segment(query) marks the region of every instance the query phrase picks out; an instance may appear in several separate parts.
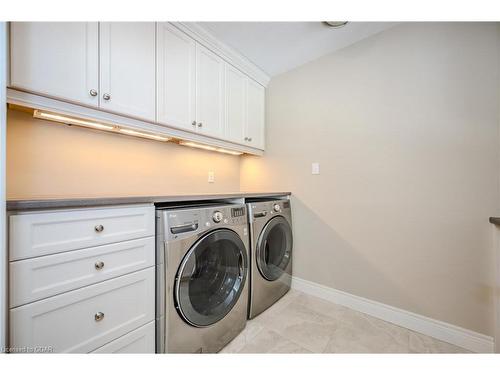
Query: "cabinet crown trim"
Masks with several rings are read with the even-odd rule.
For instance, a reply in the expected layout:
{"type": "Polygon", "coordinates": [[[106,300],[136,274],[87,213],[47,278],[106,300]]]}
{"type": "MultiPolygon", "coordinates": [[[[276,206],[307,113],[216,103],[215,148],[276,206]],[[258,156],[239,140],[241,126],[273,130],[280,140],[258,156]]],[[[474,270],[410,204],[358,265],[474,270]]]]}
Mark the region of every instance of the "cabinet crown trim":
{"type": "Polygon", "coordinates": [[[221,41],[205,28],[198,23],[194,22],[171,22],[171,24],[184,32],[212,51],[220,56],[228,62],[245,73],[266,88],[270,80],[270,76],[249,60],[241,54],[221,41]]]}

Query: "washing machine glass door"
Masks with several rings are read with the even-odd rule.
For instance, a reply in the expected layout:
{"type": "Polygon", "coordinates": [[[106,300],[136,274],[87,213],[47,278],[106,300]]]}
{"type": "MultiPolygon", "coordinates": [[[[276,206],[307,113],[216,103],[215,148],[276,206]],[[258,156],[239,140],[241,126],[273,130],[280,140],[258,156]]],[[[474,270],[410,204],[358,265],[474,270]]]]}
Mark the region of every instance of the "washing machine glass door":
{"type": "Polygon", "coordinates": [[[246,248],[239,236],[233,231],[226,229],[220,229],[209,233],[198,240],[191,248],[185,256],[178,270],[175,285],[175,301],[177,310],[183,319],[192,325],[199,327],[209,326],[222,319],[231,310],[238,300],[245,284],[248,267],[246,248]]]}
{"type": "Polygon", "coordinates": [[[274,216],[264,227],[259,237],[256,250],[256,260],[259,271],[264,278],[270,281],[277,280],[284,272],[290,261],[293,243],[292,230],[287,220],[281,216],[274,216]]]}

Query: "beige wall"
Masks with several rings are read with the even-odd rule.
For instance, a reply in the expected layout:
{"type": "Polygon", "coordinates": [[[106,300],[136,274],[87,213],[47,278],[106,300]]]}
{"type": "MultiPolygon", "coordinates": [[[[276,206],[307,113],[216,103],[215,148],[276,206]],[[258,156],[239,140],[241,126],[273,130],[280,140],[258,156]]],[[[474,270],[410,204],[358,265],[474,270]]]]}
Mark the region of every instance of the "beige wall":
{"type": "Polygon", "coordinates": [[[213,192],[221,193],[239,191],[239,157],[192,149],[182,146],[137,138],[105,133],[76,127],[71,127],[32,118],[31,114],[9,109],[8,114],[7,143],[7,195],[9,199],[24,199],[40,197],[109,196],[183,194],[213,192]],[[215,171],[215,183],[211,184],[207,183],[208,171],[215,171]]]}
{"type": "Polygon", "coordinates": [[[490,335],[494,333],[493,293],[494,271],[492,233],[487,218],[500,210],[498,199],[498,65],[498,36],[495,24],[413,24],[400,25],[345,49],[272,79],[268,92],[267,152],[264,158],[246,157],[241,162],[241,190],[292,190],[295,237],[294,274],[299,277],[490,335]],[[321,162],[321,175],[311,175],[311,162],[321,162]]]}

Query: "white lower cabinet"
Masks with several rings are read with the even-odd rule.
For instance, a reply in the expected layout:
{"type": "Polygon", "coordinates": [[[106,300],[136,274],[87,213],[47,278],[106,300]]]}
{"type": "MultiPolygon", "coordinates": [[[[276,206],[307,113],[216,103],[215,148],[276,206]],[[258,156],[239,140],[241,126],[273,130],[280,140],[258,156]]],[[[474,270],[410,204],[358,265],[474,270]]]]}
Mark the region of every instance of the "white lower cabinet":
{"type": "Polygon", "coordinates": [[[9,275],[10,285],[10,304],[11,308],[103,281],[132,272],[151,267],[155,265],[155,236],[138,239],[79,250],[66,252],[19,261],[11,262],[9,275]]]}
{"type": "Polygon", "coordinates": [[[93,351],[92,353],[119,353],[123,354],[128,353],[132,354],[145,353],[155,353],[155,322],[153,321],[123,336],[118,338],[111,342],[93,351]]]}
{"type": "Polygon", "coordinates": [[[35,257],[122,241],[154,235],[155,231],[154,209],[153,205],[139,206],[115,207],[51,211],[31,212],[23,213],[10,216],[9,257],[11,261],[35,257]]]}
{"type": "Polygon", "coordinates": [[[51,351],[59,353],[63,352],[84,353],[90,352],[150,322],[154,322],[155,316],[155,267],[150,268],[59,295],[16,308],[10,310],[10,346],[16,348],[24,348],[49,347],[51,351]]]}
{"type": "Polygon", "coordinates": [[[154,332],[155,312],[155,254],[154,205],[141,205],[28,212],[18,212],[10,216],[9,241],[9,345],[13,352],[57,353],[70,352],[74,353],[103,352],[137,351],[154,352],[155,342],[154,332]]]}

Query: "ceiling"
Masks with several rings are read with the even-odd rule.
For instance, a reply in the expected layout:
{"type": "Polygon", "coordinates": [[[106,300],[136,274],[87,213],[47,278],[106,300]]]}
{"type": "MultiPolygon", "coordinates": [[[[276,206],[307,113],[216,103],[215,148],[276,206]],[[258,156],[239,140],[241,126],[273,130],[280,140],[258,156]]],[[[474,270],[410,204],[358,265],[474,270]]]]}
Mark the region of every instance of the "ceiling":
{"type": "Polygon", "coordinates": [[[197,24],[203,27],[227,45],[238,51],[259,67],[270,76],[278,75],[301,65],[354,43],[395,25],[397,23],[377,22],[350,22],[344,28],[334,29],[326,26],[320,22],[200,22],[197,24]]]}

